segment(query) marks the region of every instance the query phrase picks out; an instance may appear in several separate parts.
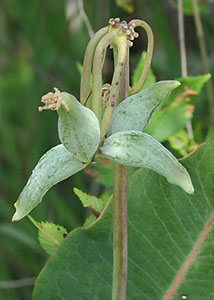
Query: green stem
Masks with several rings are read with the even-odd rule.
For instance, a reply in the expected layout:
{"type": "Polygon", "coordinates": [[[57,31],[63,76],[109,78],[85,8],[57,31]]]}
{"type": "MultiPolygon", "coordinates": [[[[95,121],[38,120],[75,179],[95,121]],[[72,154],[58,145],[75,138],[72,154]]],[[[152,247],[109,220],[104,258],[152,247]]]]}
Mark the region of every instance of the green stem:
{"type": "Polygon", "coordinates": [[[102,107],[102,69],[107,48],[110,45],[112,45],[116,37],[115,31],[111,31],[102,37],[102,38],[99,42],[96,48],[93,61],[92,82],[93,87],[92,92],[92,109],[95,113],[99,121],[100,119],[101,121],[102,107]]]}
{"type": "Polygon", "coordinates": [[[108,27],[107,27],[100,29],[92,38],[88,44],[85,54],[84,59],[83,66],[83,70],[81,79],[80,96],[80,100],[83,105],[85,104],[90,93],[90,77],[92,69],[92,65],[94,54],[96,48],[98,43],[103,36],[107,33],[108,29],[108,27]]]}
{"type": "MultiPolygon", "coordinates": [[[[116,163],[114,165],[114,176],[113,205],[113,269],[112,292],[112,300],[125,300],[126,298],[127,281],[128,261],[128,239],[127,218],[128,220],[127,211],[127,183],[128,185],[127,167],[116,163]]],[[[120,88],[119,89],[118,100],[121,101],[128,97],[129,93],[129,49],[130,48],[126,47],[125,63],[122,72],[120,88]]],[[[118,50],[119,63],[121,58],[118,50]]]]}
{"type": "Polygon", "coordinates": [[[109,104],[106,109],[101,123],[101,143],[99,144],[102,144],[110,124],[115,108],[117,105],[120,97],[121,85],[123,81],[124,71],[126,63],[128,49],[127,40],[126,36],[120,36],[115,43],[117,53],[114,53],[114,57],[116,61],[115,64],[116,65],[112,80],[109,104]]]}
{"type": "MultiPolygon", "coordinates": [[[[199,45],[202,59],[204,71],[205,73],[209,73],[210,71],[209,63],[206,45],[204,33],[200,15],[198,7],[198,1],[196,0],[191,0],[193,9],[195,23],[197,35],[198,37],[199,45]]],[[[209,81],[207,83],[207,92],[209,104],[210,116],[210,123],[213,127],[214,125],[214,95],[212,83],[213,82],[209,81]]]]}
{"type": "Polygon", "coordinates": [[[128,261],[128,241],[127,218],[127,167],[116,163],[114,165],[114,179],[113,202],[113,270],[112,293],[112,300],[125,300],[126,298],[127,275],[128,261]]]}
{"type": "Polygon", "coordinates": [[[145,22],[141,20],[136,19],[129,22],[129,25],[133,26],[134,28],[139,26],[143,27],[147,34],[148,42],[146,59],[143,71],[139,80],[137,84],[131,88],[130,95],[140,92],[143,86],[148,75],[148,74],[150,67],[153,54],[154,44],[154,38],[152,30],[150,26],[145,22]]]}

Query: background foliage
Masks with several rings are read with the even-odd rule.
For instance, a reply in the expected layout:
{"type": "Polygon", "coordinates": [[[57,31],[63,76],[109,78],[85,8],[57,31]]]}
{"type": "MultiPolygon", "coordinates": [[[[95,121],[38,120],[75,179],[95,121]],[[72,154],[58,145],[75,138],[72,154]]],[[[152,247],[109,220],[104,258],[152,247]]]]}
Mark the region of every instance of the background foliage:
{"type": "MultiPolygon", "coordinates": [[[[48,257],[40,247],[37,241],[37,231],[27,218],[15,224],[11,224],[11,218],[14,211],[13,205],[39,157],[50,148],[59,143],[56,128],[57,115],[51,112],[39,113],[37,109],[42,95],[56,87],[63,91],[67,91],[79,97],[80,75],[77,64],[82,63],[84,53],[89,37],[88,32],[80,16],[76,0],[51,0],[46,1],[36,0],[27,1],[23,0],[2,0],[0,7],[0,142],[0,250],[0,288],[2,281],[12,280],[37,276],[48,257]]],[[[109,18],[118,16],[122,19],[142,18],[150,24],[153,29],[155,37],[155,50],[152,68],[157,80],[177,78],[181,76],[179,50],[177,21],[177,12],[171,1],[145,0],[137,0],[133,1],[134,10],[125,10],[113,0],[91,0],[85,2],[85,10],[95,31],[107,24],[109,18]]],[[[111,186],[111,178],[110,167],[106,161],[104,165],[100,165],[95,170],[89,169],[72,177],[50,191],[45,197],[45,201],[33,211],[32,216],[38,221],[48,220],[65,226],[69,231],[79,225],[83,224],[88,212],[82,205],[73,192],[74,186],[91,194],[98,195],[111,186]],[[99,177],[97,181],[93,180],[102,171],[107,178],[99,177]],[[109,184],[107,188],[103,185],[104,181],[109,184]]],[[[188,69],[190,75],[204,74],[193,19],[191,13],[185,16],[188,69]]],[[[206,93],[204,88],[199,96],[195,97],[194,103],[195,109],[193,123],[195,142],[200,143],[206,140],[209,129],[208,115],[209,111],[206,93]]],[[[214,1],[203,1],[204,5],[201,15],[205,32],[210,64],[213,67],[213,55],[214,41],[212,35],[214,27],[213,15],[214,9],[214,1]]],[[[31,286],[15,289],[0,289],[0,299],[18,300],[31,298],[32,290],[31,286]]],[[[142,52],[146,47],[146,38],[143,33],[132,49],[131,69],[135,68],[142,52]]],[[[111,79],[112,63],[110,54],[104,69],[104,75],[107,81],[111,79]]],[[[174,150],[179,158],[180,154],[174,150]]]]}

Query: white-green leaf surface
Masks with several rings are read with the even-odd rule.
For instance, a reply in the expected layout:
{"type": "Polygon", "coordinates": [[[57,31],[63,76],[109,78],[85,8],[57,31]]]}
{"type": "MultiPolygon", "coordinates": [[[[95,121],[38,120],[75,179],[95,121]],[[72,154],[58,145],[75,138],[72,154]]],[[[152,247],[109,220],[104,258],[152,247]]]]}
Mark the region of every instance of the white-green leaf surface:
{"type": "Polygon", "coordinates": [[[171,91],[180,85],[180,82],[171,80],[165,81],[160,81],[156,83],[151,87],[127,98],[123,101],[117,106],[113,115],[112,120],[110,127],[108,131],[108,136],[109,136],[117,132],[129,130],[134,130],[141,131],[145,128],[149,121],[154,111],[164,99],[170,95],[171,91]]]}
{"type": "Polygon", "coordinates": [[[103,155],[107,158],[124,165],[136,167],[145,167],[153,170],[162,175],[166,177],[169,182],[178,185],[182,188],[188,193],[192,194],[194,190],[190,177],[187,171],[167,149],[161,144],[151,136],[145,133],[140,132],[136,131],[126,131],[124,132],[119,132],[107,138],[103,146],[100,150],[103,155]]]}
{"type": "Polygon", "coordinates": [[[100,127],[99,122],[96,116],[93,111],[79,103],[75,97],[62,91],[61,96],[63,101],[66,105],[69,110],[68,112],[63,104],[57,111],[59,115],[58,127],[59,135],[60,140],[65,147],[74,155],[76,159],[80,160],[82,162],[87,162],[90,160],[97,149],[100,139],[100,127]]]}
{"type": "Polygon", "coordinates": [[[68,151],[62,144],[61,144],[51,149],[43,155],[37,164],[32,173],[27,183],[21,193],[17,201],[14,205],[16,209],[15,213],[12,220],[17,221],[24,217],[34,208],[40,203],[43,197],[50,188],[59,182],[67,178],[76,173],[85,167],[86,165],[76,159],[73,154],[68,151]]]}

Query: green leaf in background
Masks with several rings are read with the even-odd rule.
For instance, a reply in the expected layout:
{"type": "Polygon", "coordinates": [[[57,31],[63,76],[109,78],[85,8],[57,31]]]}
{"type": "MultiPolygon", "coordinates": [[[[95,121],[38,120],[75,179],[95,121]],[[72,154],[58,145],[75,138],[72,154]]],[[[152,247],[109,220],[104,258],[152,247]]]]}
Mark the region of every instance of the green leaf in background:
{"type": "Polygon", "coordinates": [[[132,0],[116,0],[116,4],[120,7],[122,8],[129,13],[133,13],[134,11],[134,7],[132,2],[134,1],[132,0]]]}
{"type": "Polygon", "coordinates": [[[82,203],[84,207],[86,207],[90,208],[93,213],[97,216],[102,212],[106,203],[103,203],[103,201],[101,199],[83,192],[77,188],[73,188],[74,192],[78,197],[82,203]]]}
{"type": "MultiPolygon", "coordinates": [[[[141,169],[135,172],[129,179],[128,194],[129,257],[128,276],[128,292],[127,299],[146,300],[155,300],[166,299],[179,300],[183,294],[193,300],[213,300],[214,290],[213,279],[214,273],[213,269],[214,245],[213,241],[214,223],[214,199],[213,195],[214,185],[214,143],[210,142],[199,147],[197,151],[182,161],[190,174],[196,189],[194,195],[188,195],[177,187],[169,184],[160,176],[151,170],[141,169]],[[167,293],[171,293],[175,296],[166,297],[167,293]]],[[[76,300],[89,299],[93,300],[106,299],[111,299],[112,263],[112,206],[108,205],[96,222],[89,228],[79,228],[71,232],[57,251],[52,256],[38,277],[33,296],[33,300],[50,300],[54,299],[67,300],[76,300]]]]}
{"type": "MultiPolygon", "coordinates": [[[[138,82],[142,73],[145,64],[146,58],[146,51],[142,52],[141,56],[136,68],[135,69],[132,77],[132,81],[133,89],[137,84],[138,82]]],[[[152,86],[156,82],[156,78],[151,68],[150,67],[147,78],[145,82],[142,90],[146,89],[152,86]]]]}
{"type": "Polygon", "coordinates": [[[192,76],[182,78],[178,78],[181,84],[179,87],[172,91],[171,95],[165,101],[160,107],[153,115],[151,121],[145,130],[148,133],[157,139],[162,142],[169,139],[172,136],[176,134],[186,127],[187,121],[191,119],[193,115],[195,100],[196,97],[200,92],[206,82],[212,77],[209,73],[204,75],[192,76]]]}
{"type": "MultiPolygon", "coordinates": [[[[183,10],[184,14],[191,16],[194,15],[192,4],[192,1],[190,0],[183,0],[183,10]]],[[[197,1],[198,3],[198,7],[200,12],[202,12],[207,6],[207,1],[205,0],[201,0],[197,1]]]]}
{"type": "Polygon", "coordinates": [[[182,157],[193,151],[197,146],[196,142],[192,139],[189,138],[187,131],[183,130],[180,131],[180,132],[173,136],[169,138],[169,142],[171,147],[176,150],[180,153],[182,157]]]}
{"type": "Polygon", "coordinates": [[[38,222],[34,220],[31,216],[28,216],[32,223],[37,227],[39,231],[38,234],[38,238],[41,246],[48,254],[52,255],[56,250],[62,243],[68,233],[66,229],[63,226],[54,224],[55,223],[47,222],[38,222]]]}
{"type": "MultiPolygon", "coordinates": [[[[183,13],[190,16],[194,15],[192,4],[192,1],[190,0],[184,0],[182,1],[183,7],[183,13]]],[[[207,0],[198,0],[197,3],[198,3],[198,7],[200,12],[204,10],[207,6],[208,3],[207,0]]],[[[171,3],[173,7],[177,9],[177,1],[175,0],[170,0],[170,4],[171,3]]]]}

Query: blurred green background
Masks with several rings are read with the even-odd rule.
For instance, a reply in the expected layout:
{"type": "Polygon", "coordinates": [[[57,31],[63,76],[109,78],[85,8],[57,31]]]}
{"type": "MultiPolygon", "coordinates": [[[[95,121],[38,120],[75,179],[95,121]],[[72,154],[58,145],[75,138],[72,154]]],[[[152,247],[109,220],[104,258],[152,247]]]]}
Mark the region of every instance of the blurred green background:
{"type": "MultiPolygon", "coordinates": [[[[14,211],[13,205],[32,170],[41,155],[51,148],[59,143],[57,132],[57,114],[52,112],[39,113],[37,108],[40,104],[41,96],[56,87],[63,91],[70,92],[79,98],[80,76],[76,63],[82,63],[85,49],[89,40],[89,35],[86,27],[79,13],[77,0],[0,0],[0,6],[0,300],[8,299],[13,300],[31,299],[32,286],[23,287],[15,289],[3,289],[1,282],[36,277],[48,258],[37,242],[37,231],[27,218],[14,224],[10,221],[14,211]]],[[[128,21],[134,18],[140,18],[148,22],[154,31],[155,39],[155,50],[152,67],[158,79],[173,79],[181,76],[179,50],[177,18],[177,13],[172,0],[139,0],[127,1],[134,6],[134,11],[130,13],[118,6],[114,0],[84,0],[85,11],[90,21],[94,31],[107,25],[110,17],[119,17],[128,21]]],[[[74,186],[93,194],[98,194],[103,187],[93,181],[88,174],[83,172],[76,175],[53,188],[45,197],[44,201],[32,212],[32,216],[38,221],[45,220],[52,221],[66,227],[69,231],[83,223],[87,213],[72,191],[74,186]]],[[[186,15],[185,19],[188,66],[188,73],[192,75],[203,74],[203,70],[194,23],[194,17],[186,15]]],[[[197,100],[196,108],[193,120],[193,127],[197,135],[197,143],[203,142],[209,129],[208,118],[209,110],[205,88],[197,100]]],[[[213,37],[214,23],[213,17],[214,11],[214,1],[200,1],[204,8],[201,14],[208,49],[210,65],[213,69],[214,55],[214,41],[213,37]]],[[[135,67],[142,51],[146,49],[146,35],[140,30],[141,36],[135,43],[132,49],[131,70],[135,67]]],[[[104,71],[104,78],[111,78],[111,56],[109,55],[104,71]]]]}

